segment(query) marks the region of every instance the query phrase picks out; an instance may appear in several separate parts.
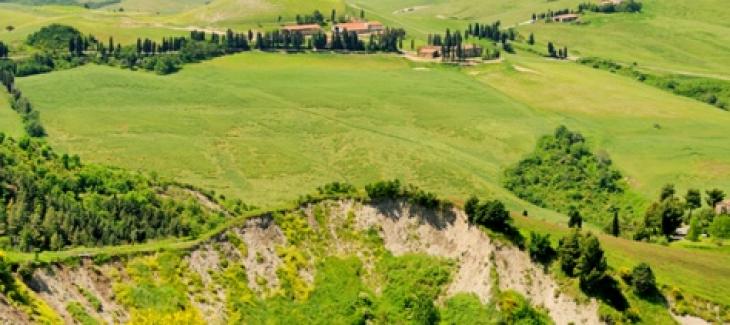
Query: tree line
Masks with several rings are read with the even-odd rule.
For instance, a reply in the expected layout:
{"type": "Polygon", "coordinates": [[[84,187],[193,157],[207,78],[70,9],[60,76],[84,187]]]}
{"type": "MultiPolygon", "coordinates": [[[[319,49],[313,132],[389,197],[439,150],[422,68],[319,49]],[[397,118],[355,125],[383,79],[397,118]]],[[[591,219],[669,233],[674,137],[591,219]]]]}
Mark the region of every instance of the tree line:
{"type": "Polygon", "coordinates": [[[83,35],[73,27],[57,24],[52,24],[27,37],[26,43],[43,50],[25,59],[18,60],[13,66],[15,76],[25,76],[92,63],[113,65],[131,69],[142,69],[162,74],[174,73],[180,69],[183,64],[197,62],[219,56],[257,49],[266,51],[275,50],[297,51],[310,50],[360,51],[375,52],[399,52],[405,35],[405,30],[388,28],[383,32],[376,35],[372,34],[367,42],[360,40],[357,33],[345,31],[335,31],[331,37],[322,32],[309,37],[301,33],[275,29],[271,31],[255,33],[251,31],[239,33],[229,29],[223,34],[193,30],[188,37],[166,37],[159,41],[146,38],[138,38],[136,44],[124,45],[116,42],[112,36],[106,41],[101,41],[93,35],[83,35]]]}
{"type": "Polygon", "coordinates": [[[0,61],[0,82],[5,89],[10,95],[9,99],[11,108],[17,112],[21,117],[24,128],[27,134],[32,137],[44,137],[46,132],[40,121],[40,113],[34,109],[28,98],[24,96],[19,88],[18,89],[15,83],[15,68],[13,62],[9,60],[0,61]]]}
{"type": "Polygon", "coordinates": [[[580,12],[589,11],[603,13],[628,12],[630,13],[635,12],[640,12],[643,6],[641,2],[633,0],[625,0],[618,3],[610,2],[604,2],[599,4],[595,3],[588,2],[582,3],[578,5],[578,11],[580,12]]]}
{"type": "Polygon", "coordinates": [[[25,251],[42,250],[59,250],[72,246],[95,246],[140,243],[154,238],[195,236],[211,229],[226,217],[221,213],[214,213],[201,206],[196,199],[165,195],[166,184],[144,175],[99,166],[83,164],[78,156],[58,155],[45,143],[27,138],[23,138],[17,141],[0,133],[0,218],[0,246],[6,249],[12,248],[25,251]]]}
{"type": "Polygon", "coordinates": [[[644,215],[643,222],[634,235],[634,240],[651,240],[655,235],[670,241],[672,236],[676,234],[677,229],[684,224],[689,225],[689,229],[686,235],[687,240],[696,241],[702,236],[714,237],[719,240],[730,238],[730,211],[725,210],[717,211],[716,207],[726,198],[725,192],[717,188],[706,190],[703,201],[701,190],[689,188],[683,196],[677,195],[674,184],[667,184],[661,189],[659,198],[648,207],[644,215]],[[706,207],[702,208],[704,203],[706,207]]]}
{"type": "Polygon", "coordinates": [[[532,21],[543,20],[546,22],[551,22],[555,16],[570,14],[579,14],[588,11],[602,13],[610,13],[627,12],[631,13],[636,12],[640,12],[643,6],[641,2],[634,0],[624,0],[619,3],[615,3],[610,1],[608,2],[597,3],[589,2],[580,3],[576,9],[567,8],[556,10],[550,10],[540,13],[533,13],[531,17],[532,21]]]}
{"type": "Polygon", "coordinates": [[[559,48],[556,49],[556,47],[552,42],[548,42],[547,47],[547,52],[548,57],[559,59],[567,59],[568,57],[568,49],[567,47],[559,48]]]}
{"type": "Polygon", "coordinates": [[[287,30],[276,30],[262,33],[256,32],[255,48],[264,51],[276,50],[297,51],[310,50],[355,51],[378,52],[399,52],[403,46],[402,43],[406,33],[404,29],[396,28],[386,28],[383,32],[376,34],[370,34],[367,43],[359,38],[361,37],[354,31],[342,30],[335,29],[331,35],[329,35],[321,31],[314,34],[310,37],[307,37],[300,32],[291,32],[287,30]]]}

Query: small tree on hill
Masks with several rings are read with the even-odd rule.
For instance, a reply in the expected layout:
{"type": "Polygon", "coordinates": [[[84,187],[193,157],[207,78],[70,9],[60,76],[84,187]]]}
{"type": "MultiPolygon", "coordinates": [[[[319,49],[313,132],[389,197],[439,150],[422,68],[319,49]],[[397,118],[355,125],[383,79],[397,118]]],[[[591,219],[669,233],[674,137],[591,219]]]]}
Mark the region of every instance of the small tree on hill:
{"type": "Polygon", "coordinates": [[[555,256],[555,251],[552,247],[550,243],[550,238],[549,234],[541,235],[539,233],[531,232],[530,235],[530,239],[528,249],[529,254],[532,260],[544,264],[550,263],[555,256]]]}
{"type": "Polygon", "coordinates": [[[687,239],[694,242],[698,241],[699,237],[701,233],[701,226],[698,217],[690,217],[690,226],[689,230],[687,234],[687,239]]]}
{"type": "Polygon", "coordinates": [[[553,58],[558,56],[557,55],[555,47],[552,42],[548,42],[547,48],[548,52],[548,56],[553,57],[553,58]]]}
{"type": "Polygon", "coordinates": [[[577,229],[570,234],[561,239],[559,245],[557,254],[561,269],[566,275],[571,276],[575,275],[575,268],[581,253],[580,247],[582,236],[577,229]]]}
{"type": "Polygon", "coordinates": [[[474,223],[474,218],[476,214],[476,211],[479,205],[479,200],[476,196],[472,196],[465,202],[464,209],[465,213],[467,214],[468,220],[470,223],[474,223]]]}
{"type": "Polygon", "coordinates": [[[725,197],[725,193],[721,190],[716,188],[715,189],[709,190],[706,191],[706,199],[705,197],[706,202],[709,207],[714,209],[717,204],[723,201],[725,197]]]}
{"type": "Polygon", "coordinates": [[[614,213],[612,222],[611,233],[614,237],[618,237],[620,234],[620,227],[619,220],[618,209],[614,209],[614,213]]]}
{"type": "Polygon", "coordinates": [[[597,237],[589,233],[589,234],[585,236],[581,242],[580,252],[580,256],[576,267],[580,280],[581,287],[587,291],[591,291],[595,290],[605,275],[605,272],[607,268],[607,262],[597,237]]]}
{"type": "Polygon", "coordinates": [[[635,292],[640,296],[645,297],[655,292],[656,290],[656,284],[655,277],[652,270],[648,264],[644,263],[641,263],[634,267],[631,274],[632,282],[632,286],[635,292]]]}
{"type": "Polygon", "coordinates": [[[697,189],[689,189],[685,195],[685,203],[687,207],[689,210],[689,215],[691,218],[692,212],[693,210],[701,207],[701,194],[699,190],[697,189]]]}
{"type": "Polygon", "coordinates": [[[571,228],[582,228],[582,217],[580,213],[575,207],[571,208],[568,214],[569,218],[568,225],[571,228]]]}
{"type": "Polygon", "coordinates": [[[667,200],[662,203],[661,220],[661,228],[662,232],[665,236],[669,236],[675,233],[676,229],[682,224],[683,220],[684,211],[683,206],[680,201],[676,197],[671,199],[667,200]]]}
{"type": "Polygon", "coordinates": [[[664,201],[671,198],[675,195],[676,192],[673,184],[666,184],[662,189],[660,195],[660,201],[664,201]]]}
{"type": "Polygon", "coordinates": [[[535,43],[535,38],[533,33],[530,33],[528,40],[527,44],[528,43],[530,45],[534,45],[535,43]]]}

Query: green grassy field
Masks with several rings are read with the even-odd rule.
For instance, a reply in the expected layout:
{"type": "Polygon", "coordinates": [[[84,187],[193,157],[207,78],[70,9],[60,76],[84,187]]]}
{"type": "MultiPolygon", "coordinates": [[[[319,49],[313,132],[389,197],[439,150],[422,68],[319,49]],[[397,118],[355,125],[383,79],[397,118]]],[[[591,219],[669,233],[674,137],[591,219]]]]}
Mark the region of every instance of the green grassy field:
{"type": "Polygon", "coordinates": [[[725,154],[730,148],[723,130],[730,117],[716,108],[645,86],[625,78],[570,63],[549,61],[538,58],[512,57],[505,63],[469,69],[417,65],[398,58],[325,55],[285,55],[249,53],[186,67],[181,73],[165,77],[107,67],[93,66],[23,79],[19,83],[41,112],[53,145],[65,151],[80,153],[84,159],[134,169],[153,171],[259,204],[281,202],[331,180],[345,180],[361,185],[375,179],[398,177],[457,200],[472,193],[493,194],[517,202],[498,185],[502,170],[530,151],[537,138],[562,123],[587,135],[596,150],[608,152],[633,187],[647,198],[653,198],[664,183],[675,182],[680,192],[689,187],[730,187],[730,158],[725,154]]]}
{"type": "Polygon", "coordinates": [[[83,159],[134,169],[142,169],[214,189],[258,205],[282,202],[333,180],[347,181],[360,185],[379,179],[399,177],[452,198],[461,199],[471,193],[506,193],[497,185],[502,168],[530,150],[537,136],[556,126],[544,122],[543,116],[481,84],[458,69],[418,66],[397,58],[376,56],[290,55],[247,53],[187,67],[178,74],[165,77],[107,67],[93,66],[23,79],[20,84],[42,114],[52,144],[61,150],[80,153],[83,159]]]}
{"type": "MultiPolygon", "coordinates": [[[[730,270],[730,255],[719,250],[707,249],[701,250],[676,247],[668,247],[652,244],[632,241],[598,233],[599,240],[606,253],[609,265],[617,270],[621,268],[631,268],[641,262],[650,264],[660,284],[670,284],[679,288],[684,292],[725,304],[730,304],[730,292],[726,290],[718,290],[718,288],[730,288],[730,279],[727,275],[730,270]]],[[[549,233],[556,242],[570,231],[566,226],[541,221],[534,218],[526,218],[515,215],[517,225],[523,229],[549,233]]]]}
{"type": "Polygon", "coordinates": [[[4,132],[7,136],[11,136],[17,138],[23,135],[24,132],[20,116],[16,112],[12,110],[9,104],[7,95],[3,93],[0,97],[0,132],[4,132]]]}
{"type": "Polygon", "coordinates": [[[663,185],[667,183],[674,183],[682,195],[688,187],[706,188],[715,187],[730,188],[730,158],[725,154],[730,150],[724,125],[730,121],[730,116],[727,112],[694,100],[673,95],[630,79],[571,63],[522,56],[512,57],[506,65],[494,65],[483,68],[476,78],[536,110],[547,114],[586,135],[597,151],[605,150],[627,178],[632,187],[647,197],[654,199],[663,185]]]}
{"type": "Polygon", "coordinates": [[[283,0],[217,0],[213,1],[193,0],[174,1],[170,0],[145,1],[141,0],[126,0],[121,3],[97,9],[88,9],[78,6],[27,6],[9,3],[0,3],[0,40],[13,45],[15,50],[22,52],[22,44],[28,35],[51,23],[59,23],[73,26],[83,33],[90,33],[105,41],[111,35],[116,41],[131,45],[138,38],[160,39],[167,36],[184,35],[194,29],[223,32],[228,28],[244,31],[249,29],[260,30],[268,30],[278,28],[281,24],[294,22],[297,14],[304,15],[319,9],[328,19],[333,8],[340,13],[345,13],[345,4],[339,0],[317,0],[313,1],[283,0]],[[5,26],[12,26],[16,29],[10,31],[6,30],[5,26]]]}
{"type": "MultiPolygon", "coordinates": [[[[517,28],[525,37],[533,32],[542,48],[550,41],[569,48],[574,56],[598,56],[628,63],[637,62],[642,65],[666,72],[685,73],[726,79],[730,77],[730,58],[727,54],[730,49],[730,13],[726,10],[718,10],[727,6],[725,0],[703,0],[688,2],[677,0],[642,0],[644,6],[642,14],[589,14],[581,18],[585,24],[548,24],[542,23],[521,25],[517,28]]],[[[464,30],[468,24],[473,22],[488,23],[501,19],[503,26],[515,26],[530,20],[532,14],[568,8],[575,9],[580,1],[567,0],[551,1],[532,0],[498,1],[486,5],[478,0],[348,0],[348,4],[356,8],[364,8],[371,18],[377,18],[389,23],[404,26],[411,33],[423,38],[429,33],[443,33],[445,28],[464,30]]]]}

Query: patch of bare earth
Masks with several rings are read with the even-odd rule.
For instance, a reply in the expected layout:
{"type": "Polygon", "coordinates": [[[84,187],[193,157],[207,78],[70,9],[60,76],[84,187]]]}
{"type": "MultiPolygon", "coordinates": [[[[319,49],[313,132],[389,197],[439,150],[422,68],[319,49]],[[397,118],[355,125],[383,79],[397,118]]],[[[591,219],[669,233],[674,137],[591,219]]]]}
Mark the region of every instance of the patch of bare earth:
{"type": "Polygon", "coordinates": [[[118,273],[121,269],[121,265],[114,263],[99,267],[95,266],[90,260],[84,260],[81,266],[75,267],[70,267],[63,265],[54,265],[47,268],[36,270],[28,284],[31,289],[37,293],[39,297],[45,301],[63,318],[66,323],[72,324],[74,321],[70,314],[66,311],[66,307],[73,302],[77,302],[81,304],[89,315],[107,323],[124,323],[128,318],[128,314],[122,307],[115,302],[112,290],[112,279],[105,275],[115,269],[118,273]],[[83,294],[82,289],[98,299],[101,303],[100,311],[96,309],[83,294]]]}
{"type": "Polygon", "coordinates": [[[6,325],[7,324],[26,324],[31,322],[27,314],[10,305],[9,301],[8,301],[4,295],[0,295],[0,324],[6,325]]]}
{"type": "MultiPolygon", "coordinates": [[[[434,256],[456,259],[459,268],[446,292],[447,297],[460,292],[475,293],[484,303],[490,299],[492,280],[490,274],[491,265],[490,254],[495,253],[496,266],[501,290],[512,289],[529,298],[533,304],[545,306],[554,321],[559,324],[599,324],[597,303],[593,301],[586,305],[579,305],[570,297],[560,292],[556,283],[551,277],[531,262],[525,253],[513,247],[494,242],[480,229],[468,225],[464,213],[455,209],[438,212],[414,207],[402,202],[390,201],[379,204],[354,207],[358,225],[362,230],[377,226],[381,231],[386,248],[397,256],[407,253],[424,253],[434,256]]],[[[354,203],[342,203],[350,206],[354,203]]]]}
{"type": "Polygon", "coordinates": [[[706,325],[710,324],[710,323],[703,319],[695,316],[688,315],[684,315],[684,316],[671,313],[672,317],[680,324],[685,325],[706,325]]]}
{"type": "Polygon", "coordinates": [[[260,294],[266,291],[267,288],[274,288],[279,286],[276,271],[280,266],[282,262],[276,251],[276,246],[282,246],[286,244],[286,239],[280,228],[276,225],[272,217],[265,216],[248,220],[245,226],[236,230],[237,234],[242,238],[248,249],[248,255],[242,260],[247,273],[250,288],[260,294]],[[264,284],[259,284],[256,278],[265,280],[264,284]]]}

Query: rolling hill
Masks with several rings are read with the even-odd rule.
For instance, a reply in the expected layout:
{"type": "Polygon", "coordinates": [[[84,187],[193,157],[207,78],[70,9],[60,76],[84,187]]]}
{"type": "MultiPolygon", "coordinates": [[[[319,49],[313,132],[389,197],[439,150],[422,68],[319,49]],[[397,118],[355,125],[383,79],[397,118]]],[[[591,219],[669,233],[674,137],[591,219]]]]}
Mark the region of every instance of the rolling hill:
{"type": "MultiPolygon", "coordinates": [[[[642,13],[583,14],[577,24],[529,22],[531,14],[578,6],[579,0],[478,1],[474,0],[149,0],[123,0],[88,10],[81,5],[0,3],[0,41],[11,45],[10,59],[23,59],[41,51],[24,43],[26,36],[51,23],[67,24],[105,40],[110,36],[127,46],[139,38],[189,35],[190,29],[267,31],[316,10],[364,17],[405,29],[416,44],[423,44],[429,34],[466,29],[467,24],[499,22],[518,31],[514,52],[480,64],[450,64],[414,58],[407,44],[402,54],[313,51],[249,51],[186,65],[166,76],[85,61],[81,66],[16,79],[16,84],[32,104],[48,134],[26,158],[21,118],[0,98],[0,131],[19,143],[15,154],[41,166],[54,152],[76,154],[93,165],[118,167],[140,177],[140,184],[165,201],[169,184],[182,188],[189,206],[230,213],[195,218],[202,226],[194,232],[161,232],[134,244],[115,238],[109,246],[86,237],[52,251],[17,250],[17,237],[38,235],[30,230],[0,229],[0,319],[13,322],[118,323],[465,323],[582,323],[619,322],[656,324],[730,321],[730,255],[724,239],[713,236],[694,242],[654,237],[649,243],[631,240],[645,222],[644,213],[666,184],[675,184],[678,197],[691,188],[730,190],[729,112],[697,99],[679,96],[626,74],[574,62],[579,56],[605,59],[660,75],[695,77],[698,81],[730,80],[730,15],[722,0],[644,0],[642,13]],[[538,140],[561,124],[585,136],[586,148],[621,173],[631,209],[622,211],[623,238],[603,234],[607,221],[587,216],[583,232],[595,232],[607,258],[607,273],[623,303],[588,291],[582,278],[571,277],[555,263],[540,266],[534,257],[536,233],[552,235],[543,241],[557,248],[560,239],[572,233],[565,215],[521,200],[504,187],[504,171],[530,154],[538,140]],[[508,242],[509,236],[465,221],[471,195],[505,202],[524,241],[508,242]],[[360,189],[389,178],[427,190],[420,199],[367,197],[360,189]],[[651,300],[634,292],[631,269],[643,261],[650,264],[659,286],[651,300]],[[568,61],[543,57],[547,41],[571,49],[568,61]],[[337,181],[346,191],[329,196],[321,185],[337,181]],[[536,45],[524,43],[530,32],[536,36],[536,45]]],[[[42,167],[30,170],[49,193],[61,198],[68,185],[42,167]]],[[[78,182],[116,202],[115,184],[95,183],[82,174],[78,182]]],[[[6,199],[8,211],[0,210],[0,221],[18,217],[14,199],[6,199]]],[[[68,194],[81,206],[94,205],[95,195],[68,194]]],[[[18,185],[0,186],[0,199],[13,197],[18,185]]],[[[35,222],[37,215],[51,215],[38,204],[35,213],[20,216],[35,222]]],[[[169,208],[170,218],[193,213],[169,208]]],[[[62,226],[78,234],[83,226],[68,224],[62,226]]],[[[52,228],[48,220],[36,232],[52,228]]]]}

